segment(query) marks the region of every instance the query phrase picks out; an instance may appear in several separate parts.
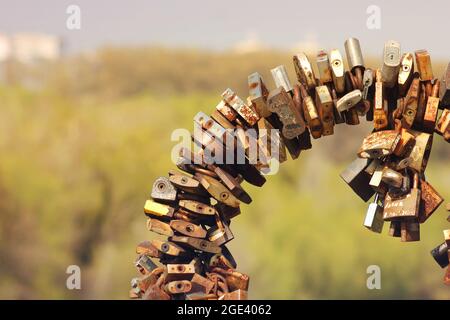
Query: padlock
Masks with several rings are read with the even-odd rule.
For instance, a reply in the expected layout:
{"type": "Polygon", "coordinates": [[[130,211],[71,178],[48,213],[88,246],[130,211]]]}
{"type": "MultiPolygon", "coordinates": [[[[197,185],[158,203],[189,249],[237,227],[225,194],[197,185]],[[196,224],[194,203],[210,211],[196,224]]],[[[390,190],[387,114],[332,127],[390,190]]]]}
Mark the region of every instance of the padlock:
{"type": "Polygon", "coordinates": [[[397,199],[391,198],[390,193],[387,193],[384,204],[383,219],[389,221],[394,219],[405,218],[413,218],[417,219],[420,205],[420,200],[419,177],[417,173],[414,173],[413,186],[409,193],[405,196],[401,198],[397,199]]]}
{"type": "Polygon", "coordinates": [[[231,175],[225,170],[219,167],[214,167],[214,171],[226,187],[230,190],[233,195],[241,201],[247,204],[251,204],[252,200],[250,196],[241,186],[233,176],[231,175]]]}
{"type": "Polygon", "coordinates": [[[374,98],[374,107],[373,111],[374,125],[375,130],[381,130],[387,128],[388,122],[387,110],[385,109],[384,98],[382,74],[378,68],[376,71],[375,93],[374,98]]]}
{"type": "Polygon", "coordinates": [[[236,128],[234,124],[233,124],[224,116],[218,110],[214,110],[211,114],[211,118],[221,126],[226,129],[233,130],[236,128]]]}
{"type": "Polygon", "coordinates": [[[308,127],[310,131],[311,136],[315,139],[321,138],[323,129],[322,124],[320,119],[319,114],[312,98],[309,94],[305,87],[300,83],[298,87],[299,87],[301,95],[303,102],[303,113],[308,127]]]}
{"type": "Polygon", "coordinates": [[[363,84],[363,75],[365,67],[364,66],[364,61],[360,45],[359,40],[355,38],[350,38],[345,41],[345,45],[344,43],[348,63],[350,70],[355,77],[357,81],[355,88],[362,90],[363,84]]]}
{"type": "Polygon", "coordinates": [[[213,254],[219,253],[221,252],[221,248],[212,242],[202,239],[189,237],[187,236],[173,236],[169,238],[169,240],[174,242],[190,247],[190,248],[210,253],[215,253],[213,254]]]}
{"type": "Polygon", "coordinates": [[[237,112],[228,104],[223,100],[219,102],[216,107],[216,110],[220,112],[220,114],[226,118],[229,122],[233,123],[237,118],[237,112]]]}
{"type": "Polygon", "coordinates": [[[165,282],[166,278],[165,274],[163,273],[158,279],[156,283],[150,286],[144,294],[142,298],[145,300],[170,300],[171,298],[164,290],[163,288],[162,288],[165,282]]]}
{"type": "Polygon", "coordinates": [[[356,89],[346,94],[337,101],[337,110],[340,112],[346,111],[354,107],[361,101],[362,97],[362,93],[360,90],[356,89]]]}
{"type": "Polygon", "coordinates": [[[401,187],[403,183],[403,175],[400,173],[388,167],[384,167],[382,171],[382,176],[381,180],[385,183],[395,188],[401,188],[401,187]]]}
{"type": "Polygon", "coordinates": [[[191,291],[192,287],[191,282],[187,280],[180,280],[178,281],[172,281],[167,283],[164,288],[167,293],[172,294],[177,294],[186,293],[190,291],[191,291]]]}
{"type": "Polygon", "coordinates": [[[226,143],[226,129],[221,126],[211,118],[203,112],[199,111],[194,117],[194,122],[197,124],[209,134],[215,138],[218,139],[224,143],[226,143]]]}
{"type": "Polygon", "coordinates": [[[420,80],[423,81],[430,81],[434,79],[431,62],[430,56],[427,50],[421,49],[423,50],[419,50],[415,51],[415,55],[417,68],[420,75],[420,80]]]}
{"type": "Polygon", "coordinates": [[[327,86],[326,85],[322,85],[315,88],[315,101],[318,111],[323,128],[322,133],[323,136],[332,135],[334,132],[334,111],[333,113],[334,104],[331,95],[327,86]]]}
{"type": "MultiPolygon", "coordinates": [[[[307,150],[312,148],[310,131],[306,125],[304,132],[295,139],[290,140],[282,137],[285,144],[292,158],[292,159],[296,159],[299,155],[302,150],[307,150]]],[[[294,104],[296,108],[300,113],[303,119],[305,119],[304,112],[304,107],[303,103],[304,103],[302,96],[301,89],[299,85],[294,85],[294,93],[293,98],[294,104]]]]}
{"type": "Polygon", "coordinates": [[[166,177],[158,177],[160,178],[156,179],[152,187],[151,196],[154,200],[165,201],[169,202],[174,201],[176,200],[177,196],[177,191],[175,188],[166,177]]]}
{"type": "Polygon", "coordinates": [[[388,190],[388,185],[382,180],[383,176],[383,171],[384,167],[382,164],[378,164],[378,165],[374,172],[373,173],[371,178],[369,184],[373,189],[376,193],[380,194],[385,195],[388,190]]]}
{"type": "Polygon", "coordinates": [[[272,77],[275,83],[276,88],[280,88],[281,87],[290,95],[292,95],[293,91],[293,87],[291,83],[284,65],[280,65],[272,69],[271,70],[272,77]]]}
{"type": "Polygon", "coordinates": [[[345,89],[344,66],[342,57],[338,49],[335,49],[330,51],[330,65],[332,73],[332,77],[335,89],[337,93],[342,93],[346,90],[345,89]]]}
{"type": "Polygon", "coordinates": [[[384,47],[383,58],[383,65],[381,70],[382,78],[383,83],[386,88],[393,88],[398,81],[398,76],[400,67],[401,59],[401,50],[400,43],[394,40],[390,40],[385,43],[384,47]]]}
{"type": "Polygon", "coordinates": [[[407,95],[405,99],[405,103],[403,112],[402,117],[402,127],[408,129],[412,127],[417,115],[418,109],[419,92],[420,92],[419,85],[420,87],[420,81],[416,73],[409,88],[407,95]]]}
{"type": "Polygon", "coordinates": [[[281,164],[287,160],[286,147],[280,135],[279,131],[275,130],[269,121],[265,118],[261,118],[258,122],[259,144],[261,151],[265,153],[266,157],[271,158],[277,159],[281,164]]]}
{"type": "Polygon", "coordinates": [[[438,192],[425,180],[421,179],[420,181],[421,195],[421,199],[419,217],[419,222],[424,223],[437,209],[443,202],[444,200],[438,192]]]}
{"type": "Polygon", "coordinates": [[[383,208],[380,204],[379,194],[377,193],[373,202],[369,204],[369,205],[364,221],[363,225],[370,230],[377,233],[381,233],[382,231],[384,222],[383,217],[383,208]]]}
{"type": "Polygon", "coordinates": [[[365,69],[363,76],[363,80],[362,99],[365,100],[369,100],[373,99],[373,86],[374,80],[373,82],[374,77],[373,70],[371,69],[365,69]]]}
{"type": "Polygon", "coordinates": [[[444,268],[449,265],[449,258],[448,254],[449,248],[446,242],[445,241],[430,251],[431,254],[435,260],[441,267],[442,268],[444,268]]]}
{"type": "Polygon", "coordinates": [[[139,255],[147,255],[154,258],[158,258],[161,257],[161,253],[156,247],[152,245],[150,241],[143,241],[138,244],[136,248],[136,253],[139,255]]]}
{"type": "Polygon", "coordinates": [[[182,256],[187,254],[186,250],[176,244],[169,241],[164,241],[157,239],[153,239],[151,242],[154,247],[155,247],[161,252],[167,255],[174,256],[182,256]]]}
{"type": "Polygon", "coordinates": [[[190,291],[190,293],[198,293],[209,294],[213,288],[215,284],[210,280],[209,279],[204,277],[197,273],[195,273],[190,281],[192,285],[192,287],[190,291]]]}
{"type": "Polygon", "coordinates": [[[147,223],[147,229],[152,232],[158,233],[158,234],[167,236],[171,236],[173,235],[173,231],[169,224],[156,219],[148,218],[147,223]]]}
{"type": "Polygon", "coordinates": [[[439,87],[440,83],[437,79],[433,86],[433,90],[431,94],[432,95],[428,97],[427,104],[425,110],[425,114],[423,118],[423,128],[424,128],[426,132],[433,133],[434,129],[436,126],[436,122],[438,113],[439,105],[439,96],[438,98],[439,91],[439,87]]]}
{"type": "Polygon", "coordinates": [[[240,214],[241,212],[239,207],[232,207],[220,202],[214,205],[215,208],[224,221],[229,221],[240,214]]]}
{"type": "Polygon", "coordinates": [[[247,275],[231,269],[226,270],[219,268],[214,268],[212,271],[215,273],[222,275],[225,279],[228,285],[230,291],[238,290],[239,289],[247,291],[249,286],[249,276],[247,275]]]}
{"type": "Polygon", "coordinates": [[[206,230],[200,226],[193,223],[181,220],[171,220],[170,223],[170,227],[175,231],[181,234],[192,237],[199,238],[205,238],[207,234],[206,230]]]}
{"type": "Polygon", "coordinates": [[[375,191],[369,186],[369,184],[371,177],[365,170],[373,160],[369,159],[365,159],[357,158],[342,172],[341,172],[340,176],[352,189],[359,197],[365,201],[367,201],[371,198],[375,191]]]}
{"type": "Polygon", "coordinates": [[[209,216],[213,216],[217,213],[214,207],[210,206],[200,202],[189,200],[180,200],[179,202],[179,206],[196,214],[201,215],[209,216]]]}
{"type": "Polygon", "coordinates": [[[447,142],[450,142],[450,109],[445,109],[441,114],[441,115],[437,123],[435,130],[438,134],[442,135],[447,142]]]}
{"type": "Polygon", "coordinates": [[[439,107],[442,108],[450,108],[450,62],[447,66],[446,70],[441,79],[440,84],[440,88],[439,93],[440,103],[439,107]]]}
{"type": "Polygon", "coordinates": [[[248,300],[248,292],[244,290],[238,289],[239,290],[232,291],[224,294],[217,299],[219,300],[248,300]]]}
{"type": "Polygon", "coordinates": [[[225,246],[222,246],[223,249],[221,254],[216,254],[211,257],[209,261],[208,267],[211,268],[218,267],[224,269],[236,269],[237,265],[234,259],[231,254],[225,246]]]}
{"type": "Polygon", "coordinates": [[[185,280],[190,281],[196,273],[194,265],[190,264],[167,264],[166,279],[167,282],[185,280]]]}
{"type": "Polygon", "coordinates": [[[264,118],[270,116],[271,112],[268,108],[267,99],[269,92],[263,81],[262,77],[259,73],[255,72],[248,76],[249,98],[255,109],[260,116],[264,118]]]}
{"type": "Polygon", "coordinates": [[[403,219],[401,222],[401,241],[404,242],[420,241],[420,226],[419,222],[415,219],[403,219]]]}
{"type": "Polygon", "coordinates": [[[380,158],[392,154],[400,140],[400,134],[394,130],[385,130],[383,131],[378,131],[371,134],[365,138],[361,147],[357,155],[362,158],[380,158]]]}
{"type": "Polygon", "coordinates": [[[257,113],[251,106],[247,106],[243,100],[239,97],[229,88],[222,93],[223,100],[235,110],[246,122],[249,126],[253,126],[256,124],[260,117],[257,113]]]}
{"type": "Polygon", "coordinates": [[[401,59],[400,66],[400,68],[398,78],[398,91],[400,96],[404,97],[406,94],[411,84],[413,78],[414,72],[414,58],[412,54],[410,53],[404,53],[401,59]]]}
{"type": "Polygon", "coordinates": [[[207,235],[208,240],[214,243],[219,246],[221,246],[225,244],[234,239],[234,237],[228,224],[220,219],[221,218],[217,215],[216,221],[216,225],[210,228],[207,235]]]}
{"type": "Polygon", "coordinates": [[[305,124],[303,119],[299,111],[295,107],[292,97],[288,94],[282,86],[281,86],[269,92],[268,100],[269,110],[274,113],[276,113],[283,126],[281,131],[283,136],[288,139],[292,139],[302,134],[305,130],[305,124]]]}
{"type": "Polygon", "coordinates": [[[303,84],[308,90],[313,90],[316,85],[316,78],[313,69],[309,60],[306,54],[302,52],[293,56],[293,62],[297,76],[299,82],[303,84]]]}
{"type": "Polygon", "coordinates": [[[411,160],[408,165],[408,167],[413,169],[418,172],[424,172],[428,163],[428,159],[430,155],[432,144],[433,136],[427,133],[412,130],[407,131],[412,134],[415,139],[415,144],[410,153],[409,157],[411,160]]]}
{"type": "Polygon", "coordinates": [[[405,129],[401,129],[400,134],[400,139],[395,148],[393,152],[393,154],[399,157],[404,157],[405,155],[409,155],[411,151],[415,144],[415,137],[409,132],[405,129]]]}
{"type": "Polygon", "coordinates": [[[195,177],[210,194],[213,197],[218,201],[222,202],[229,206],[234,207],[239,207],[240,201],[223,185],[217,180],[211,177],[202,174],[196,173],[195,177]]]}
{"type": "Polygon", "coordinates": [[[319,80],[320,84],[325,85],[327,85],[333,82],[332,73],[331,69],[330,68],[330,64],[327,53],[325,51],[321,50],[317,53],[316,61],[317,67],[319,74],[319,80]]]}
{"type": "Polygon", "coordinates": [[[169,181],[177,188],[185,191],[189,193],[199,194],[200,195],[205,196],[203,195],[208,195],[207,191],[205,190],[198,180],[195,179],[186,175],[178,174],[174,174],[169,177],[169,181]]]}
{"type": "Polygon", "coordinates": [[[396,221],[394,220],[390,222],[390,225],[388,234],[392,237],[401,237],[401,221],[396,221]]]}
{"type": "Polygon", "coordinates": [[[135,266],[138,270],[141,273],[145,275],[151,272],[158,267],[152,260],[151,258],[146,255],[142,255],[138,256],[135,262],[135,266]]]}
{"type": "Polygon", "coordinates": [[[151,217],[164,218],[169,218],[169,219],[174,216],[175,210],[174,208],[168,205],[163,204],[156,202],[152,200],[146,200],[144,207],[144,212],[147,216],[151,217]]]}

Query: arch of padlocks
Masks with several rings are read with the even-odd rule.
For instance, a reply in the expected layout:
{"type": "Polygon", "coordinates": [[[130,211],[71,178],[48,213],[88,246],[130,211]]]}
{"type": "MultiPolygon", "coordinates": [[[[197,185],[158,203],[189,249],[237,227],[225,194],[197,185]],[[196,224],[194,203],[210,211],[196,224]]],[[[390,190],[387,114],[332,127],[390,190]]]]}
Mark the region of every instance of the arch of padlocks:
{"type": "MultiPolygon", "coordinates": [[[[373,199],[368,208],[363,225],[373,232],[381,233],[384,223],[389,222],[389,235],[406,242],[420,240],[420,224],[424,223],[444,201],[424,176],[435,133],[450,143],[450,63],[443,77],[437,79],[433,73],[430,56],[426,50],[419,50],[412,53],[402,53],[398,41],[385,42],[381,69],[365,68],[359,41],[353,37],[345,41],[345,49],[349,71],[345,70],[343,58],[339,50],[317,53],[315,73],[308,57],[303,53],[292,56],[298,83],[292,84],[283,65],[270,70],[277,88],[268,91],[259,73],[248,76],[249,96],[245,102],[230,89],[224,91],[221,101],[210,115],[200,112],[193,119],[201,134],[191,135],[197,150],[181,148],[176,171],[170,171],[168,177],[160,177],[154,182],[150,199],[145,202],[144,213],[148,218],[147,227],[150,231],[166,236],[167,240],[144,241],[137,246],[138,257],[135,264],[141,275],[132,280],[130,298],[207,300],[214,299],[246,299],[250,277],[236,270],[237,265],[226,245],[233,237],[230,227],[231,219],[240,214],[240,202],[250,204],[251,198],[240,185],[244,181],[260,187],[267,181],[262,173],[270,171],[274,162],[279,164],[287,160],[287,153],[295,160],[302,150],[311,149],[311,138],[317,139],[334,133],[334,126],[339,124],[358,125],[363,118],[373,123],[374,130],[364,140],[355,160],[341,173],[341,177],[363,201],[373,199]],[[226,155],[242,154],[243,161],[222,161],[226,155]],[[254,156],[250,151],[253,141],[259,152],[254,156]]],[[[444,242],[430,252],[441,268],[448,267],[443,282],[450,285],[449,249],[450,245],[450,230],[444,230],[444,242]]]]}

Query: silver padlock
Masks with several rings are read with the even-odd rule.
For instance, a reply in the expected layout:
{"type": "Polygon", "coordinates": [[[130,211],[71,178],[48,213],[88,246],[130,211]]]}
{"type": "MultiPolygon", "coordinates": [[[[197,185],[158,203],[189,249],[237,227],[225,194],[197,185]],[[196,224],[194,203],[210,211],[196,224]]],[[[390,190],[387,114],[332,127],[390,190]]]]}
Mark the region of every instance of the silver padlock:
{"type": "Polygon", "coordinates": [[[385,43],[383,55],[383,65],[381,70],[383,85],[388,88],[392,88],[397,83],[400,66],[401,58],[401,50],[400,43],[394,40],[390,40],[385,43]]]}
{"type": "Polygon", "coordinates": [[[337,101],[336,107],[339,112],[342,112],[350,109],[360,102],[362,98],[362,94],[360,90],[356,89],[345,95],[337,101]]]}
{"type": "Polygon", "coordinates": [[[350,70],[352,70],[357,67],[364,67],[364,62],[359,40],[355,38],[350,38],[345,41],[345,45],[344,43],[347,59],[347,60],[350,70]]]}
{"type": "Polygon", "coordinates": [[[169,179],[165,177],[158,177],[160,178],[156,179],[152,187],[151,196],[154,200],[166,201],[171,202],[171,201],[175,201],[177,197],[177,191],[174,186],[170,183],[169,179]]]}
{"type": "Polygon", "coordinates": [[[379,204],[380,200],[380,199],[378,192],[375,196],[374,201],[370,203],[365,217],[363,225],[370,230],[377,233],[381,233],[383,228],[384,223],[383,216],[383,209],[382,205],[379,204]]]}
{"type": "Polygon", "coordinates": [[[373,85],[373,70],[371,69],[365,69],[363,77],[363,82],[362,99],[364,99],[364,100],[368,99],[368,95],[370,87],[373,85]]]}
{"type": "Polygon", "coordinates": [[[405,96],[409,88],[413,78],[414,70],[414,58],[412,54],[410,53],[406,53],[402,56],[401,63],[401,64],[398,77],[398,85],[399,93],[401,96],[405,96]]]}
{"type": "Polygon", "coordinates": [[[292,95],[293,91],[293,87],[290,81],[286,70],[284,65],[281,65],[271,69],[271,73],[275,83],[276,87],[282,87],[284,88],[286,92],[290,93],[292,95]]]}

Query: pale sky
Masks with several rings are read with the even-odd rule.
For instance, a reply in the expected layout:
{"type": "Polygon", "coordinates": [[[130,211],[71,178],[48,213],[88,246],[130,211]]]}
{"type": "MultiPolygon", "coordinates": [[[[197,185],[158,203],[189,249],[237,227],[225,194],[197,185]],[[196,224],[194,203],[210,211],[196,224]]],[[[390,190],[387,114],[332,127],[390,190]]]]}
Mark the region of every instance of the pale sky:
{"type": "Polygon", "coordinates": [[[218,50],[226,49],[251,36],[271,47],[280,48],[290,48],[305,41],[320,43],[325,49],[336,48],[343,49],[343,42],[350,36],[359,37],[364,53],[381,55],[384,41],[394,39],[401,42],[403,51],[427,48],[434,57],[450,58],[449,24],[450,12],[450,2],[445,0],[426,0],[392,1],[382,0],[334,1],[252,0],[248,1],[226,0],[222,1],[176,0],[129,0],[125,1],[101,0],[36,0],[32,1],[20,0],[0,0],[0,31],[9,34],[19,32],[42,32],[62,36],[68,53],[92,49],[103,45],[160,44],[171,46],[183,46],[207,48],[218,50]],[[66,9],[71,3],[81,7],[81,30],[67,30],[66,25],[66,9]],[[381,10],[381,30],[369,30],[366,26],[368,15],[365,10],[371,5],[378,5],[381,10]]]}

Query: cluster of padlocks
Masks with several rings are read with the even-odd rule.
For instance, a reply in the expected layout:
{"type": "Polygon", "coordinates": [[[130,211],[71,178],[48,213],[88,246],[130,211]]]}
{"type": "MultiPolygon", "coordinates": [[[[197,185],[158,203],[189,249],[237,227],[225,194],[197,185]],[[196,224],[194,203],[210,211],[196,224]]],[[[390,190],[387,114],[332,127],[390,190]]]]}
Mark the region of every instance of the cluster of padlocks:
{"type": "MultiPolygon", "coordinates": [[[[245,102],[230,89],[225,90],[219,103],[210,115],[200,112],[194,117],[195,133],[190,137],[194,147],[181,148],[177,162],[178,171],[170,171],[168,177],[160,177],[154,183],[150,200],[145,201],[144,212],[148,218],[147,226],[149,230],[167,238],[141,242],[138,246],[136,266],[142,276],[133,279],[130,297],[148,299],[187,299],[191,300],[230,299],[246,299],[249,282],[248,276],[236,270],[236,263],[226,245],[233,237],[230,227],[231,219],[240,214],[240,202],[250,204],[251,199],[240,184],[245,181],[260,188],[266,180],[263,174],[271,172],[275,165],[287,160],[287,150],[292,159],[296,159],[302,150],[311,149],[311,136],[316,139],[333,134],[335,125],[345,123],[351,125],[359,125],[361,116],[373,122],[374,130],[364,141],[358,153],[358,157],[340,176],[365,202],[374,197],[362,224],[374,232],[381,232],[385,221],[390,221],[389,234],[405,241],[416,241],[420,239],[419,226],[429,218],[443,202],[442,198],[425,178],[425,172],[435,132],[450,142],[450,66],[440,81],[434,78],[430,57],[426,50],[402,54],[400,44],[394,40],[385,43],[382,68],[376,70],[365,67],[359,41],[353,37],[344,42],[349,71],[345,70],[340,50],[319,51],[316,58],[316,73],[306,53],[295,54],[293,60],[298,83],[292,84],[283,65],[270,70],[276,87],[269,91],[260,75],[255,72],[248,77],[249,96],[245,102]]],[[[444,243],[431,252],[442,268],[449,264],[450,230],[446,230],[444,243]]],[[[447,270],[446,283],[450,283],[450,274],[447,270]]]]}

